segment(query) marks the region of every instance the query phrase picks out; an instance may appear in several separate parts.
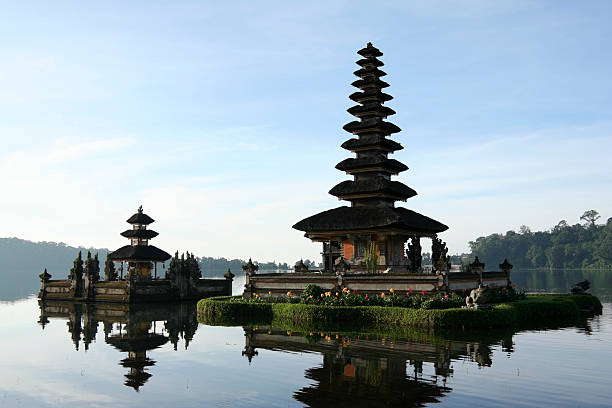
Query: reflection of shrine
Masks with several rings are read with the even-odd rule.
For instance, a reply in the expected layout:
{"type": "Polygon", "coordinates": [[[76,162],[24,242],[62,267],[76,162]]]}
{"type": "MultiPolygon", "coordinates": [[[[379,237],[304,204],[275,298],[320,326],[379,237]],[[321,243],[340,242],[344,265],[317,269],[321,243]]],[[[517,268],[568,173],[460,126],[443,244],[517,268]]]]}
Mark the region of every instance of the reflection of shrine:
{"type": "MultiPolygon", "coordinates": [[[[306,370],[305,375],[313,384],[294,392],[294,398],[309,407],[348,406],[354,407],[367,406],[394,406],[411,407],[436,402],[451,390],[445,383],[453,374],[452,364],[454,360],[465,359],[477,362],[480,367],[491,366],[492,343],[488,341],[475,342],[459,340],[445,340],[437,337],[431,341],[406,339],[396,340],[375,335],[344,336],[324,333],[300,333],[261,326],[256,328],[245,327],[245,349],[243,353],[252,363],[256,363],[257,349],[277,350],[295,352],[315,352],[323,355],[322,365],[306,370]],[[429,366],[424,372],[424,366],[429,366]]],[[[502,341],[503,351],[512,352],[511,337],[502,341]]]]}
{"type": "Polygon", "coordinates": [[[124,384],[138,391],[152,375],[147,369],[155,365],[156,361],[147,357],[147,352],[158,348],[171,341],[176,351],[179,339],[183,338],[186,349],[198,328],[195,303],[187,303],[167,305],[151,304],[124,305],[118,304],[94,304],[67,302],[39,301],[41,312],[39,322],[43,328],[54,318],[67,319],[68,331],[77,351],[81,344],[87,351],[96,338],[99,323],[103,323],[104,341],[121,352],[127,353],[127,357],[120,361],[120,365],[130,370],[125,375],[124,384]]]}

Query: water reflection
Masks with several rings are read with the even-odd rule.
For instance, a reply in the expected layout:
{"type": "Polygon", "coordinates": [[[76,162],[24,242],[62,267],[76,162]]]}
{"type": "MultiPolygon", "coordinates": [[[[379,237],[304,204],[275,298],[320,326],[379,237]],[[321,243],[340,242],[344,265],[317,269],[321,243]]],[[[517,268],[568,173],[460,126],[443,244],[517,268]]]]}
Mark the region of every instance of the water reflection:
{"type": "Polygon", "coordinates": [[[119,351],[128,355],[118,363],[129,370],[125,375],[124,385],[138,391],[152,375],[148,370],[157,362],[147,357],[147,351],[157,349],[170,341],[176,350],[180,338],[184,340],[186,350],[198,327],[195,304],[188,303],[164,305],[154,304],[121,305],[117,304],[93,304],[59,301],[39,301],[40,315],[38,322],[43,328],[50,322],[50,318],[67,319],[68,332],[77,351],[82,344],[86,351],[97,336],[99,323],[103,324],[104,341],[119,351]]]}
{"type": "Polygon", "coordinates": [[[293,398],[309,407],[348,406],[354,407],[391,406],[416,407],[435,402],[452,390],[447,385],[447,379],[453,375],[453,360],[467,360],[476,362],[479,367],[489,367],[492,363],[492,346],[500,344],[505,352],[509,353],[513,351],[512,333],[500,332],[497,336],[485,335],[488,339],[477,341],[454,340],[429,333],[422,332],[414,339],[397,339],[381,335],[364,334],[302,333],[266,326],[244,327],[245,345],[242,355],[254,364],[260,359],[258,349],[299,353],[317,353],[322,355],[322,365],[305,370],[305,377],[312,383],[294,392],[293,398]],[[433,373],[424,375],[424,363],[433,366],[433,373]]]}

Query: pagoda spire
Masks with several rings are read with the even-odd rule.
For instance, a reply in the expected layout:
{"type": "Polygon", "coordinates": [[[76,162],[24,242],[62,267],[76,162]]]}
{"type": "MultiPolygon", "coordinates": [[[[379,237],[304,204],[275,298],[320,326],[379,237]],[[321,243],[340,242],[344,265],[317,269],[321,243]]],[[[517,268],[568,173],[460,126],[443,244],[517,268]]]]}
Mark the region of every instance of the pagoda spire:
{"type": "Polygon", "coordinates": [[[353,207],[394,207],[394,202],[398,200],[404,201],[417,194],[414,190],[400,182],[391,180],[391,175],[396,175],[408,169],[403,163],[388,157],[389,153],[402,149],[400,144],[387,138],[392,134],[400,132],[400,128],[394,124],[385,120],[389,116],[396,114],[394,110],[384,105],[385,102],[391,100],[392,96],[381,91],[390,85],[379,78],[387,74],[378,67],[385,65],[377,58],[384,54],[369,42],[366,47],[358,51],[363,58],[356,62],[361,68],[353,73],[359,78],[351,84],[360,90],[352,94],[348,97],[359,104],[346,110],[358,119],[345,125],[342,129],[356,136],[343,143],[341,147],[354,153],[356,157],[346,159],[337,164],[336,168],[353,176],[353,180],[341,182],[328,192],[342,200],[350,201],[353,207]]]}

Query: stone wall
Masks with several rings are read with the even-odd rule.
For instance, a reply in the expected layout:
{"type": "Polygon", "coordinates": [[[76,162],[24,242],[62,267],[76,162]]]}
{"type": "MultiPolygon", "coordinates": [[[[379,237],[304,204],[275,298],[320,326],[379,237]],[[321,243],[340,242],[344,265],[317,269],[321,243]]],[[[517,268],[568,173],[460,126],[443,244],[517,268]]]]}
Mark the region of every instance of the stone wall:
{"type": "Polygon", "coordinates": [[[399,293],[404,293],[410,290],[414,292],[431,292],[444,289],[455,291],[467,290],[475,288],[480,284],[492,287],[505,287],[510,284],[509,275],[504,272],[462,273],[435,274],[391,273],[386,274],[352,273],[335,274],[316,272],[284,273],[247,274],[244,296],[249,298],[255,294],[263,297],[284,295],[288,292],[293,292],[298,297],[308,284],[314,284],[328,290],[347,288],[365,294],[378,294],[382,292],[387,292],[392,288],[399,293]]]}

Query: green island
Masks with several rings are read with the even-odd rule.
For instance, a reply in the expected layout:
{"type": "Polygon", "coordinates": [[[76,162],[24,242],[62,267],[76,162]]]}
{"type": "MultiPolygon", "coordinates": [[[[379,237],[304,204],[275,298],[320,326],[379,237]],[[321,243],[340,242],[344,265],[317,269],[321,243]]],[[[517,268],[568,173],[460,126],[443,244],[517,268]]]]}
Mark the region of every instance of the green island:
{"type": "Polygon", "coordinates": [[[523,295],[520,299],[493,304],[487,309],[468,308],[457,305],[458,294],[449,298],[425,296],[420,307],[400,306],[393,306],[393,297],[402,298],[398,295],[392,294],[367,306],[349,306],[320,302],[316,304],[290,297],[264,300],[260,299],[245,299],[241,297],[214,297],[200,300],[197,305],[198,320],[204,324],[233,326],[238,325],[265,324],[305,331],[310,330],[359,330],[402,331],[406,328],[465,329],[556,327],[575,324],[587,315],[602,314],[602,304],[596,296],[585,294],[547,294],[523,295]],[[425,308],[432,297],[438,304],[447,302],[447,308],[425,308]],[[389,303],[383,306],[381,302],[389,303]]]}

